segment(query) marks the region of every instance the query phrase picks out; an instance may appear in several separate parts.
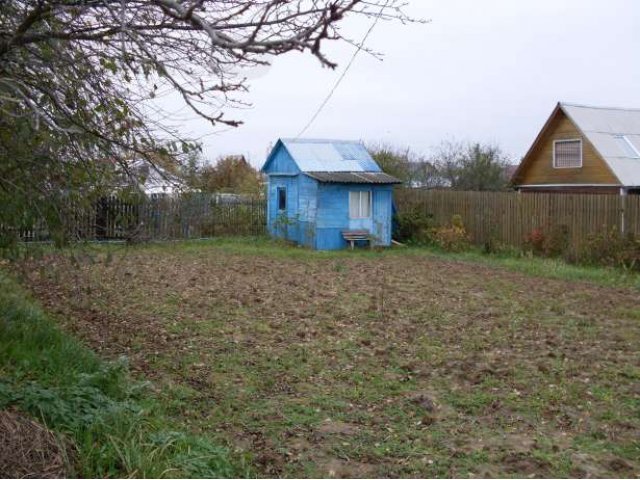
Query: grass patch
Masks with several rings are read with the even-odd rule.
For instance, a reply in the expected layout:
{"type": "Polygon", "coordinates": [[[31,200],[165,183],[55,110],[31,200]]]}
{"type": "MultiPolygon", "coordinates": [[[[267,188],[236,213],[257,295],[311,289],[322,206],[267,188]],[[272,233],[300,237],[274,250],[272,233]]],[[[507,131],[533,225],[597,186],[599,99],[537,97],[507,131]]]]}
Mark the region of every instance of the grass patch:
{"type": "Polygon", "coordinates": [[[76,451],[73,456],[77,459],[69,468],[68,476],[93,477],[229,477],[249,474],[239,460],[231,461],[229,451],[201,437],[184,432],[165,416],[159,402],[149,395],[149,386],[132,380],[128,374],[126,361],[105,362],[77,341],[60,331],[34,302],[26,298],[24,292],[7,274],[0,272],[0,409],[13,407],[29,414],[53,430],[71,439],[76,451]]]}
{"type": "Polygon", "coordinates": [[[478,263],[501,268],[535,277],[550,278],[571,281],[587,281],[605,286],[620,287],[631,287],[640,289],[640,274],[609,267],[573,265],[561,259],[537,257],[515,254],[487,254],[478,249],[474,248],[464,252],[455,253],[449,252],[433,247],[412,247],[409,251],[422,252],[439,258],[478,263]]]}

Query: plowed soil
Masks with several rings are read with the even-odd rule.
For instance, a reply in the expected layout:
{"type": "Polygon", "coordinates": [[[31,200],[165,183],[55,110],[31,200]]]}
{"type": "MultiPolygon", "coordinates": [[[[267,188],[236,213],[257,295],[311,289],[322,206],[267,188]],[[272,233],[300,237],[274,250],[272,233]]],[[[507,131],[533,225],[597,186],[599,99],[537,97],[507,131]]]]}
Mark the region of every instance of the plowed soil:
{"type": "Polygon", "coordinates": [[[138,248],[77,258],[53,254],[25,265],[33,292],[67,329],[106,357],[128,356],[132,370],[166,399],[167,409],[188,427],[218,439],[247,454],[261,476],[405,477],[516,476],[628,477],[640,475],[640,296],[637,290],[527,276],[479,264],[445,260],[408,250],[403,254],[384,254],[288,255],[285,246],[280,253],[229,252],[212,244],[196,248],[138,248]]]}

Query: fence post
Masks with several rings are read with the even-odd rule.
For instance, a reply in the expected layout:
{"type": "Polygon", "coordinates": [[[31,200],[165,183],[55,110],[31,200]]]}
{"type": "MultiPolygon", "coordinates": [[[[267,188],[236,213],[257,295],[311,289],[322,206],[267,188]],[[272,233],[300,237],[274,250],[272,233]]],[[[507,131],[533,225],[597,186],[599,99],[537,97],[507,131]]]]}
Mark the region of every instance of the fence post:
{"type": "Polygon", "coordinates": [[[625,232],[625,214],[626,200],[627,192],[625,188],[620,188],[620,228],[621,236],[624,236],[625,232]]]}

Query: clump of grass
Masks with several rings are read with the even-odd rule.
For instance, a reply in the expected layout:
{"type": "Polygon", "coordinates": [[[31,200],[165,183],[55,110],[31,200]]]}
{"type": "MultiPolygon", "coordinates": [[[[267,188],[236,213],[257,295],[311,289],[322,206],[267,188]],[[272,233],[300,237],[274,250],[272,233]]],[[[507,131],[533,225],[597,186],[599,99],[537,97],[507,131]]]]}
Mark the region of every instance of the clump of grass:
{"type": "Polygon", "coordinates": [[[423,252],[440,258],[485,264],[491,267],[498,267],[534,277],[549,278],[571,281],[584,281],[606,286],[640,288],[640,274],[610,267],[595,266],[570,264],[561,259],[530,256],[524,255],[516,251],[509,251],[504,253],[490,254],[483,253],[480,249],[472,248],[466,251],[457,253],[447,252],[434,247],[422,247],[409,250],[413,253],[423,252]]]}
{"type": "Polygon", "coordinates": [[[74,443],[76,463],[69,465],[69,476],[94,477],[221,477],[244,476],[248,474],[241,459],[232,460],[228,450],[200,437],[176,430],[171,421],[163,412],[159,401],[150,396],[147,385],[132,381],[128,374],[126,361],[105,362],[77,341],[57,329],[50,320],[5,273],[0,271],[0,409],[14,407],[34,417],[56,432],[66,435],[74,443]]]}

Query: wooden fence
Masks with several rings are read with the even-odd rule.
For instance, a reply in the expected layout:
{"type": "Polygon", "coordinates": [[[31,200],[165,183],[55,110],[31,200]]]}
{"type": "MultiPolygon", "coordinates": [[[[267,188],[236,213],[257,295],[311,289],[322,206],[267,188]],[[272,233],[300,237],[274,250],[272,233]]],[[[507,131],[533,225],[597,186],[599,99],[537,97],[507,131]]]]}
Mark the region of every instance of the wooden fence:
{"type": "MultiPolygon", "coordinates": [[[[260,235],[266,232],[266,202],[262,199],[241,198],[221,199],[215,195],[191,194],[182,196],[155,196],[130,199],[115,197],[104,197],[95,202],[84,204],[74,204],[70,203],[60,206],[59,219],[64,227],[60,230],[71,240],[130,240],[135,241],[201,238],[228,235],[260,235]]],[[[42,241],[51,240],[51,234],[45,221],[39,220],[19,229],[18,235],[22,241],[42,241]]]]}
{"type": "Polygon", "coordinates": [[[621,233],[640,235],[640,196],[575,194],[496,192],[430,191],[400,189],[395,194],[396,206],[400,214],[412,211],[431,219],[436,226],[450,223],[453,215],[460,215],[473,243],[481,245],[492,240],[520,248],[529,234],[536,228],[548,233],[560,228],[567,230],[570,246],[576,250],[590,235],[613,229],[621,233]]]}
{"type": "MultiPolygon", "coordinates": [[[[430,219],[434,226],[448,224],[454,215],[460,215],[473,243],[481,245],[489,241],[495,241],[520,248],[529,234],[535,229],[541,229],[547,234],[561,227],[567,232],[571,247],[577,248],[591,235],[612,229],[625,234],[640,236],[640,196],[535,193],[493,192],[427,191],[407,189],[398,189],[393,197],[399,214],[414,212],[430,219]]],[[[130,199],[107,197],[86,205],[68,205],[62,208],[60,216],[67,237],[73,240],[162,240],[200,238],[230,235],[260,235],[266,232],[266,200],[240,198],[222,199],[213,195],[191,194],[177,197],[158,196],[130,199]]],[[[19,229],[18,236],[24,241],[39,241],[52,239],[45,221],[39,220],[19,229]]]]}

